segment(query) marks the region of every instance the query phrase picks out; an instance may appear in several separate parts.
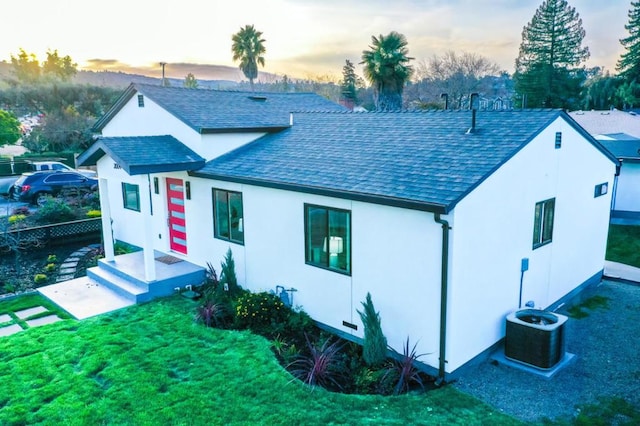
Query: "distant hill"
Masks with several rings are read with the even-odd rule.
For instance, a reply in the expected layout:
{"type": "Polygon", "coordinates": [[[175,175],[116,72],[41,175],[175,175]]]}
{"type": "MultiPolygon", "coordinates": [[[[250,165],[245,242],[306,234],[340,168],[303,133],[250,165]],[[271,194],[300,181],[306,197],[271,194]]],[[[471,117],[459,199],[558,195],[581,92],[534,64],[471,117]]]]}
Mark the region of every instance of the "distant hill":
{"type": "MultiPolygon", "coordinates": [[[[234,89],[240,81],[247,80],[238,68],[226,66],[201,64],[177,63],[179,64],[167,64],[167,76],[181,75],[183,78],[166,78],[171,86],[182,87],[185,77],[188,73],[194,74],[200,88],[225,89],[234,89]]],[[[113,70],[113,68],[102,70],[79,70],[73,81],[82,84],[120,88],[125,88],[131,83],[139,83],[158,84],[162,78],[149,76],[158,74],[158,69],[125,67],[125,70],[113,70]]],[[[0,61],[0,81],[13,78],[12,64],[5,61],[0,61]]],[[[265,82],[272,82],[278,79],[278,75],[260,72],[258,81],[265,82]]]]}

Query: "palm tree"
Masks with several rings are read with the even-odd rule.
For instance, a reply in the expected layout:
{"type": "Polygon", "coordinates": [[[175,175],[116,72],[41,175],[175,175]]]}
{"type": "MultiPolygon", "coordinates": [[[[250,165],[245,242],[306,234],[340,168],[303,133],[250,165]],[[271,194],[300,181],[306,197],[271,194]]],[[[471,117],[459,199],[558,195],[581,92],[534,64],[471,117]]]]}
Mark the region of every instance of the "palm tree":
{"type": "Polygon", "coordinates": [[[370,50],[363,51],[361,64],[364,64],[364,75],[374,87],[376,110],[397,110],[402,108],[402,97],[403,87],[413,73],[413,68],[407,63],[414,58],[408,57],[407,41],[405,35],[392,31],[387,36],[381,35],[377,38],[372,35],[372,45],[369,46],[370,50]]]}
{"type": "Polygon", "coordinates": [[[250,82],[251,88],[253,91],[253,80],[257,78],[258,74],[258,64],[264,67],[265,63],[265,59],[262,55],[266,52],[264,45],[265,40],[261,38],[262,32],[256,30],[253,25],[248,25],[240,29],[238,33],[234,34],[232,38],[233,44],[232,43],[233,61],[240,61],[239,67],[250,82]]]}

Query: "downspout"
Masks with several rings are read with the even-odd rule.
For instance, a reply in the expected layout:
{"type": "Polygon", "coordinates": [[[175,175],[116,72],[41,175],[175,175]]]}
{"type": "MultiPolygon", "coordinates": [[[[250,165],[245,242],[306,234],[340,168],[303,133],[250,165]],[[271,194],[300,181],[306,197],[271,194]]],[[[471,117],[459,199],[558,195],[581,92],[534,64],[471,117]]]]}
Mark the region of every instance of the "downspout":
{"type": "Polygon", "coordinates": [[[448,270],[449,236],[450,227],[448,221],[441,219],[440,213],[434,213],[434,221],[442,225],[442,242],[441,275],[441,293],[440,316],[440,328],[439,351],[439,362],[438,377],[435,383],[438,386],[445,382],[446,331],[447,325],[447,314],[448,278],[448,270]]]}

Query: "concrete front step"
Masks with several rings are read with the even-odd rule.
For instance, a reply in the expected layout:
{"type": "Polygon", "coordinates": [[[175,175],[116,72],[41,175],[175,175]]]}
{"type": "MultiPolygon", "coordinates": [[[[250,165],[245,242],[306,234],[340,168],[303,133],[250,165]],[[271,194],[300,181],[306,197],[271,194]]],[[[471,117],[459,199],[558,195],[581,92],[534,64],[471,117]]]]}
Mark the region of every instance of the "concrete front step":
{"type": "Polygon", "coordinates": [[[87,269],[87,276],[93,280],[108,288],[120,296],[135,303],[142,301],[144,301],[145,297],[149,290],[147,284],[140,283],[133,279],[129,279],[115,273],[101,266],[98,266],[87,269]]]}

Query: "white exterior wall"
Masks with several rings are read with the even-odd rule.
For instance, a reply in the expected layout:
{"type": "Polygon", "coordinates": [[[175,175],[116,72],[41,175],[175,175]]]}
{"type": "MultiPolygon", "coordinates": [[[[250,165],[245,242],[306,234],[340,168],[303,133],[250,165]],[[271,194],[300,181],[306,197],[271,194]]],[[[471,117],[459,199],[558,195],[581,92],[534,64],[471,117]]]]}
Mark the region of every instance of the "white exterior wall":
{"type": "Polygon", "coordinates": [[[109,200],[101,198],[101,203],[109,202],[110,207],[113,235],[114,239],[119,240],[142,247],[144,240],[144,218],[142,213],[124,208],[122,189],[122,182],[139,185],[140,197],[149,196],[147,175],[129,176],[123,169],[114,167],[114,162],[109,156],[104,156],[98,161],[97,166],[99,177],[107,180],[109,200]]]}
{"type": "Polygon", "coordinates": [[[640,212],[640,162],[630,162],[626,161],[621,165],[620,174],[618,178],[613,210],[624,211],[640,212]]]}
{"type": "Polygon", "coordinates": [[[197,153],[207,161],[239,147],[264,135],[266,133],[242,133],[200,134],[147,97],[144,97],[144,107],[139,107],[137,96],[135,94],[107,124],[102,131],[102,135],[106,137],[131,136],[150,136],[171,135],[197,153]]]}
{"type": "Polygon", "coordinates": [[[529,269],[523,276],[522,306],[531,299],[540,309],[549,306],[603,269],[608,229],[611,193],[594,199],[595,184],[608,182],[612,188],[615,166],[562,119],[558,119],[459,203],[454,210],[455,224],[452,231],[452,254],[448,320],[447,371],[453,371],[496,342],[504,336],[504,317],[518,307],[522,258],[529,258],[529,269]],[[555,197],[555,214],[552,242],[534,250],[532,246],[535,203],[555,197]],[[555,134],[562,131],[562,147],[555,150],[555,134]]]}
{"type": "MultiPolygon", "coordinates": [[[[209,261],[220,273],[220,263],[229,247],[233,252],[239,284],[253,291],[269,291],[280,285],[297,288],[293,296],[294,305],[300,306],[316,320],[342,331],[363,337],[363,328],[358,312],[367,292],[371,292],[374,305],[381,315],[383,329],[390,345],[401,352],[403,343],[409,335],[412,344],[419,341],[418,353],[430,353],[422,361],[438,367],[441,238],[441,228],[433,219],[433,214],[313,195],[197,178],[187,178],[191,183],[192,200],[186,200],[188,254],[185,258],[204,267],[209,261]],[[305,264],[304,203],[351,210],[352,232],[352,276],[345,275],[305,264]],[[244,223],[244,245],[213,238],[212,188],[242,192],[244,223]],[[343,320],[358,325],[357,332],[342,325],[343,320]]],[[[153,195],[155,223],[162,229],[162,237],[156,248],[169,253],[166,231],[166,208],[160,212],[159,203],[164,203],[164,184],[161,178],[161,195],[153,195]]],[[[137,238],[136,224],[126,236],[137,238]]]]}

